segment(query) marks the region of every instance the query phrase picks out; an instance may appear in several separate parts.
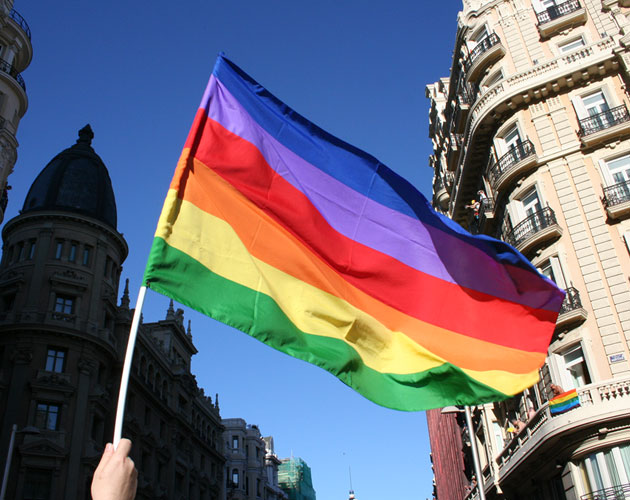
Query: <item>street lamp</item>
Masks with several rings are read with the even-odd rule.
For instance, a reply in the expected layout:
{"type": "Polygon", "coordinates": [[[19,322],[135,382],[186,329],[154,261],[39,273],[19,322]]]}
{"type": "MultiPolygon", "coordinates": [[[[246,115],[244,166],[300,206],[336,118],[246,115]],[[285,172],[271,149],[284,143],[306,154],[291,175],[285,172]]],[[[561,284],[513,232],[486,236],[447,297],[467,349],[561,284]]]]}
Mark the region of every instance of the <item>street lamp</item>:
{"type": "Polygon", "coordinates": [[[479,500],[486,500],[483,481],[483,477],[481,473],[479,457],[475,439],[475,433],[473,428],[470,407],[466,406],[463,408],[455,406],[448,406],[441,409],[441,414],[460,413],[465,412],[466,422],[470,439],[473,462],[475,473],[477,480],[477,486],[479,493],[479,500]]]}
{"type": "Polygon", "coordinates": [[[31,426],[26,427],[18,432],[17,428],[17,424],[13,424],[11,432],[9,445],[5,467],[3,476],[2,485],[0,491],[0,500],[4,500],[7,486],[10,467],[12,459],[15,439],[15,435],[19,433],[24,434],[40,434],[39,429],[31,426]]]}

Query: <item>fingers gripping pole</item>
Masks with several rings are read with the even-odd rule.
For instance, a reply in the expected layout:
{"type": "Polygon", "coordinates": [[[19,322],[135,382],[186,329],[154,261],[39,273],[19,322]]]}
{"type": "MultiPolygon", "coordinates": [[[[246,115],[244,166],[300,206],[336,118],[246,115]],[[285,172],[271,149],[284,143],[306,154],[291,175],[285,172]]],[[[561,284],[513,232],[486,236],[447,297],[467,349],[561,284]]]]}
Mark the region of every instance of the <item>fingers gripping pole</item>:
{"type": "Polygon", "coordinates": [[[114,431],[113,444],[115,449],[117,448],[122,436],[122,429],[125,405],[131,366],[136,339],[145,295],[147,287],[142,285],[139,292],[130,330],[126,353],[121,378],[121,384],[119,393],[114,431]]]}

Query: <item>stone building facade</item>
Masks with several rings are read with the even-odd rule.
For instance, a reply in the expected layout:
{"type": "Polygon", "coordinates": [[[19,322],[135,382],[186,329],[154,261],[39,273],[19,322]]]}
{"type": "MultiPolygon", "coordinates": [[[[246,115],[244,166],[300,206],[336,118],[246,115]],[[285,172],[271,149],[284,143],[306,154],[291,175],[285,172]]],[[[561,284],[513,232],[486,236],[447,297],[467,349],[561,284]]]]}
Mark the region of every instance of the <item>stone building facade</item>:
{"type": "Polygon", "coordinates": [[[25,82],[21,74],[30,64],[33,54],[30,29],[25,19],[13,7],[13,0],[1,0],[0,5],[0,223],[3,219],[8,200],[8,178],[12,171],[16,161],[18,144],[16,136],[20,120],[26,112],[28,105],[28,101],[25,82]]]}
{"type": "MultiPolygon", "coordinates": [[[[465,0],[458,18],[451,74],[426,88],[431,103],[430,133],[435,151],[430,160],[434,171],[433,202],[436,208],[471,231],[503,239],[523,253],[543,273],[567,292],[541,375],[541,382],[506,402],[477,408],[474,412],[474,435],[480,450],[484,489],[488,498],[595,499],[630,493],[630,240],[630,102],[627,91],[630,80],[630,2],[623,0],[465,0]],[[551,384],[579,393],[580,406],[564,414],[551,415],[547,401],[553,396],[551,384]],[[515,418],[524,424],[521,431],[509,431],[515,418]]],[[[471,438],[463,436],[464,453],[471,438]]],[[[477,487],[468,496],[478,496],[477,487]]]]}
{"type": "Polygon", "coordinates": [[[224,429],[223,438],[225,445],[226,462],[225,466],[226,488],[226,500],[287,500],[287,495],[278,484],[278,467],[281,463],[275,453],[272,437],[262,437],[258,426],[248,424],[241,418],[222,419],[224,429]]]}
{"type": "MultiPolygon", "coordinates": [[[[107,168],[91,146],[93,135],[89,126],[81,130],[77,143],[52,159],[31,186],[20,215],[7,222],[3,230],[3,250],[0,265],[0,448],[3,461],[13,433],[15,442],[8,481],[7,498],[59,500],[89,498],[89,484],[106,442],[112,439],[119,380],[132,315],[127,287],[119,304],[116,298],[122,266],[128,252],[127,244],[117,229],[116,204],[107,168]]],[[[184,327],[183,312],[170,307],[163,321],[141,324],[130,382],[124,432],[135,444],[131,455],[139,469],[138,498],[217,500],[222,499],[224,459],[220,437],[222,432],[218,404],[205,396],[190,372],[190,357],[196,353],[190,331],[184,327]]]]}

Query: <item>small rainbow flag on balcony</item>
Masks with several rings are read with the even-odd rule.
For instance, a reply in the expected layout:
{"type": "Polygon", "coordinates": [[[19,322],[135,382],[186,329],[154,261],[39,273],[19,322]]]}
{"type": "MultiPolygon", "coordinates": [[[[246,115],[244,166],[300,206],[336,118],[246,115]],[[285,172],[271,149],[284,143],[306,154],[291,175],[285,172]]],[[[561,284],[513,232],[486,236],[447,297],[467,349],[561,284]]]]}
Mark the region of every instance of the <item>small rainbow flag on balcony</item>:
{"type": "Polygon", "coordinates": [[[413,186],[371,156],[328,134],[285,105],[230,61],[219,56],[180,159],[161,214],[144,277],[144,285],[249,334],[276,349],[324,368],[361,394],[380,405],[403,410],[421,410],[453,404],[473,404],[504,399],[536,383],[565,293],[537,272],[526,259],[507,244],[484,236],[472,236],[452,221],[437,214],[413,186]]]}
{"type": "Polygon", "coordinates": [[[549,400],[549,407],[551,415],[555,415],[563,413],[579,406],[580,406],[580,402],[578,394],[576,389],[574,389],[563,393],[549,400]]]}

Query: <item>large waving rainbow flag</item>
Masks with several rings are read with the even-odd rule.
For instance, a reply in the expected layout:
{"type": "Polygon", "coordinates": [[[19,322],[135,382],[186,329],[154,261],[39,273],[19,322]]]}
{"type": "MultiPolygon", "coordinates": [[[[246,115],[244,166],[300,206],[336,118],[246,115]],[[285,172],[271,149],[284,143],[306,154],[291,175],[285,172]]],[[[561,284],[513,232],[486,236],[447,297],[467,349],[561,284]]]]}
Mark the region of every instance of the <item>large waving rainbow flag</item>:
{"type": "Polygon", "coordinates": [[[230,61],[219,56],[180,159],[159,220],[144,279],[146,286],[244,332],[277,349],[326,369],[367,398],[385,407],[413,411],[453,404],[473,404],[504,399],[536,383],[564,295],[552,282],[540,276],[527,260],[507,244],[484,236],[472,236],[448,219],[436,213],[413,186],[371,156],[326,133],[285,105],[230,61]]]}

